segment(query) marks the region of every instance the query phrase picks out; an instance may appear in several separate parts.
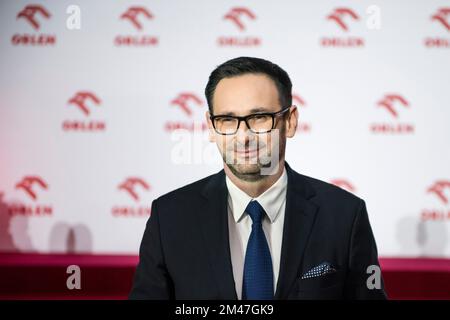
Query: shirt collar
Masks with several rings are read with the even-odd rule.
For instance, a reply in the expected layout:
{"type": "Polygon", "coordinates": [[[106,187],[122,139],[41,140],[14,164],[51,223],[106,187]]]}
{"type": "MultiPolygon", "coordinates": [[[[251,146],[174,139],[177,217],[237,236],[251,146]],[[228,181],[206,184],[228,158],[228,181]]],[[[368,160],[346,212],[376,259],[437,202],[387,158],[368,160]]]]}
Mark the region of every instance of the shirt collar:
{"type": "Polygon", "coordinates": [[[226,184],[228,189],[229,195],[228,199],[230,208],[231,207],[234,219],[238,223],[243,217],[248,203],[252,200],[258,201],[263,208],[269,218],[270,222],[273,223],[277,217],[284,200],[285,200],[287,187],[287,177],[286,168],[284,168],[282,174],[276,182],[268,189],[266,191],[256,198],[251,197],[234,184],[228,176],[226,176],[226,184]]]}

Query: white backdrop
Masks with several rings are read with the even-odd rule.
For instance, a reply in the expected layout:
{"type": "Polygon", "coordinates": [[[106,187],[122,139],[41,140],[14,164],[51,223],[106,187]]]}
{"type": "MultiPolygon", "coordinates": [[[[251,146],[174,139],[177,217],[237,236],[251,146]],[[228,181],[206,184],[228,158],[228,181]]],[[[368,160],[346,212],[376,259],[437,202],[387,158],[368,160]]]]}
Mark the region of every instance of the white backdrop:
{"type": "Polygon", "coordinates": [[[450,257],[449,233],[450,211],[450,8],[450,1],[344,1],[96,1],[0,1],[0,251],[137,254],[152,200],[167,192],[220,170],[220,159],[214,145],[208,144],[202,125],[207,107],[203,92],[210,72],[222,62],[241,55],[261,57],[277,63],[290,74],[300,112],[300,127],[296,137],[288,141],[287,161],[298,172],[340,185],[365,199],[381,256],[425,256],[450,257]],[[177,127],[187,128],[192,135],[193,146],[182,142],[192,153],[191,160],[181,164],[173,154],[181,145],[172,135],[177,127]],[[72,29],[80,13],[80,29],[72,29]]]}

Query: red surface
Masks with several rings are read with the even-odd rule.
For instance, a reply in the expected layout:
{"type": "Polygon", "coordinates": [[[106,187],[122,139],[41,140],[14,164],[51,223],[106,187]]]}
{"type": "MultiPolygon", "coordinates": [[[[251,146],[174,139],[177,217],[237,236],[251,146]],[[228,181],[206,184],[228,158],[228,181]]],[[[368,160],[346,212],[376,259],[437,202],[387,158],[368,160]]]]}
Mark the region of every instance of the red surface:
{"type": "MultiPolygon", "coordinates": [[[[20,254],[14,253],[12,254],[0,254],[0,299],[126,299],[130,288],[138,257],[126,255],[62,255],[20,254]],[[81,290],[68,290],[66,286],[66,280],[68,276],[65,269],[70,265],[78,265],[81,269],[81,290]]],[[[408,258],[380,258],[387,293],[391,299],[450,299],[450,259],[408,258]]]]}
{"type": "Polygon", "coordinates": [[[421,258],[414,259],[408,258],[382,258],[380,262],[385,282],[386,290],[390,299],[441,299],[450,300],[450,259],[443,259],[421,258]]]}

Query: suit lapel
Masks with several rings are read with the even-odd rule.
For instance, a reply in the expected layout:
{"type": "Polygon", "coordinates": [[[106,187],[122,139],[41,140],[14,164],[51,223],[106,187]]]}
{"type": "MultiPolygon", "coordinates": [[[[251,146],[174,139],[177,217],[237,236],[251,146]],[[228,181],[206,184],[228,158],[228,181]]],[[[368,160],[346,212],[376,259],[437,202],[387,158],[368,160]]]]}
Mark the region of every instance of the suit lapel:
{"type": "Polygon", "coordinates": [[[286,162],[286,166],[288,177],[288,182],[286,200],[285,219],[284,223],[280,266],[280,270],[275,295],[275,299],[286,299],[292,286],[298,277],[298,272],[304,253],[311,229],[313,225],[318,207],[310,199],[315,195],[314,191],[301,175],[292,170],[286,162]]]}
{"type": "Polygon", "coordinates": [[[227,202],[228,196],[228,192],[225,180],[225,172],[222,170],[211,177],[203,189],[202,194],[205,200],[203,206],[199,211],[199,222],[204,238],[206,249],[218,288],[220,292],[218,299],[223,299],[236,300],[237,298],[232,268],[229,240],[228,221],[228,206],[227,202]]]}

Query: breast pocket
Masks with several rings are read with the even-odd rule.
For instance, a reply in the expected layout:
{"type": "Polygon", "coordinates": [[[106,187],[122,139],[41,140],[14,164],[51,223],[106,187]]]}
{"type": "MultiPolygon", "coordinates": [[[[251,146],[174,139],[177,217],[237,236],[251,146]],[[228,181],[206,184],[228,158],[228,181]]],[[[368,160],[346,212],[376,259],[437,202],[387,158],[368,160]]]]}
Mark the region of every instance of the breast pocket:
{"type": "Polygon", "coordinates": [[[343,291],[345,283],[345,274],[343,270],[338,270],[332,273],[317,277],[310,278],[306,279],[298,279],[296,286],[296,293],[297,299],[343,299],[343,291]]]}

